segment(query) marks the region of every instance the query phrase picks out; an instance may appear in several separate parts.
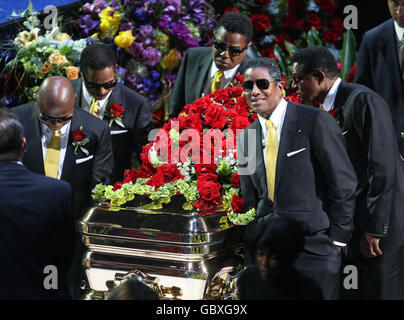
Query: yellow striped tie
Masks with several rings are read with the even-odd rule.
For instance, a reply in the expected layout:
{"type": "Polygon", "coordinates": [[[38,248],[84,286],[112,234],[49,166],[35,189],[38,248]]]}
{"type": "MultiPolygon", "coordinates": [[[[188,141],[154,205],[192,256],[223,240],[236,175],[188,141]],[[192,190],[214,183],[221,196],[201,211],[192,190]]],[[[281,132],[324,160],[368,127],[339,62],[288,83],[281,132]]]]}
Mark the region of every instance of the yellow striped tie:
{"type": "Polygon", "coordinates": [[[276,129],[274,125],[270,120],[266,120],[266,125],[268,129],[268,133],[266,139],[266,157],[265,162],[268,193],[268,197],[273,201],[274,200],[275,182],[276,166],[278,151],[278,142],[276,129]]]}
{"type": "Polygon", "coordinates": [[[44,164],[45,174],[46,176],[50,177],[57,178],[58,174],[59,167],[60,151],[61,142],[60,135],[60,130],[56,130],[53,134],[51,139],[48,145],[44,164]]]}
{"type": "Polygon", "coordinates": [[[94,98],[92,98],[91,103],[90,109],[90,113],[96,116],[97,117],[99,117],[99,101],[94,98]]]}
{"type": "Polygon", "coordinates": [[[211,86],[211,93],[215,92],[215,91],[220,89],[221,87],[221,78],[222,78],[224,74],[222,70],[218,70],[215,74],[211,86]]]}

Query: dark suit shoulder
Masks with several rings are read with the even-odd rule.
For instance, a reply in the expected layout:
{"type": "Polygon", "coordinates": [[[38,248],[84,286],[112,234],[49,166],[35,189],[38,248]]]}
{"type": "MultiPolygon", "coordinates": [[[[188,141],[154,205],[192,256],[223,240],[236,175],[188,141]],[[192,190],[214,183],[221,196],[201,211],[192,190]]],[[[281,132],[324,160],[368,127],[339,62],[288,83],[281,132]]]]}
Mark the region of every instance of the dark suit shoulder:
{"type": "Polygon", "coordinates": [[[374,44],[379,44],[381,39],[385,39],[383,38],[385,37],[387,32],[394,28],[394,24],[393,19],[390,19],[386,21],[371,29],[366,32],[365,33],[362,40],[362,43],[366,43],[367,45],[374,44]]]}
{"type": "Polygon", "coordinates": [[[186,54],[190,57],[201,56],[205,56],[206,54],[210,54],[212,49],[209,47],[192,47],[194,48],[189,48],[186,52],[186,54]]]}
{"type": "Polygon", "coordinates": [[[19,105],[17,106],[12,108],[11,110],[21,116],[22,116],[28,113],[29,114],[33,112],[31,111],[37,108],[37,104],[36,101],[32,101],[25,104],[19,105]]]}
{"type": "MultiPolygon", "coordinates": [[[[102,130],[108,129],[108,124],[104,121],[96,117],[88,112],[81,109],[82,108],[75,107],[73,112],[78,114],[81,120],[87,128],[91,128],[104,129],[102,130]]],[[[71,128],[71,130],[76,130],[79,128],[71,128]]],[[[83,127],[84,132],[87,129],[83,127]]]]}
{"type": "Polygon", "coordinates": [[[148,105],[150,104],[148,100],[143,96],[134,90],[130,88],[129,88],[122,84],[118,84],[116,88],[113,90],[119,90],[122,98],[126,103],[126,105],[122,107],[127,108],[129,108],[136,107],[144,105],[148,105]]]}

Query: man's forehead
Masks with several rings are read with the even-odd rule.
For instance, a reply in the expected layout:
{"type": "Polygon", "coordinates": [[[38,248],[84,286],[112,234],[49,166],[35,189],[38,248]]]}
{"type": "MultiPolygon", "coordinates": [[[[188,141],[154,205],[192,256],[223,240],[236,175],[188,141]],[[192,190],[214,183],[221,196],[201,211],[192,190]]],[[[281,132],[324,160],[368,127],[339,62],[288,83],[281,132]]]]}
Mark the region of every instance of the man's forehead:
{"type": "Polygon", "coordinates": [[[268,70],[264,67],[251,67],[246,70],[244,74],[246,78],[247,77],[258,76],[258,75],[263,77],[264,75],[266,78],[270,78],[268,70]]]}
{"type": "Polygon", "coordinates": [[[245,45],[247,40],[247,39],[246,35],[239,33],[226,30],[224,26],[220,26],[215,32],[214,34],[216,39],[219,40],[223,41],[228,42],[228,44],[235,46],[240,45],[245,45]]]}

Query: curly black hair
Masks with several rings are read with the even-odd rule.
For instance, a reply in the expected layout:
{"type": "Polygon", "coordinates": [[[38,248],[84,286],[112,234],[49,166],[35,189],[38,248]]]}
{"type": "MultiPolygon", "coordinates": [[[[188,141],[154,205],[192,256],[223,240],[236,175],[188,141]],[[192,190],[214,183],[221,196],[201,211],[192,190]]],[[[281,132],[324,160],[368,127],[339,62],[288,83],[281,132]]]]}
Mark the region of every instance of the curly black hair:
{"type": "Polygon", "coordinates": [[[82,52],[80,59],[80,70],[86,75],[88,69],[97,70],[101,70],[112,66],[115,68],[117,61],[115,53],[111,47],[101,42],[96,43],[88,44],[82,52]]]}
{"type": "Polygon", "coordinates": [[[253,26],[250,18],[247,16],[239,12],[228,12],[221,17],[218,22],[216,26],[215,30],[222,26],[229,32],[241,34],[246,36],[247,43],[250,43],[253,35],[253,26]]]}

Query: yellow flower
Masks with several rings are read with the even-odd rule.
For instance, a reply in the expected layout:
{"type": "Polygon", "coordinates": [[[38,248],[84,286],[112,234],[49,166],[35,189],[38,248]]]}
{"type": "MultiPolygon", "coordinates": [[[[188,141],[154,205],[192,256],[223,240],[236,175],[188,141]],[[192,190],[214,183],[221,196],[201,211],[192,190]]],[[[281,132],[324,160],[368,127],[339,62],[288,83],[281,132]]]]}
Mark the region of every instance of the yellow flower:
{"type": "Polygon", "coordinates": [[[156,30],[154,36],[155,34],[155,38],[157,45],[158,49],[161,51],[165,49],[168,49],[169,45],[169,37],[164,33],[158,30],[156,30]]]}
{"type": "Polygon", "coordinates": [[[114,40],[116,45],[121,48],[123,48],[127,51],[129,51],[129,48],[136,39],[133,35],[132,32],[132,30],[128,30],[126,31],[121,31],[118,36],[116,36],[114,40]]]}
{"type": "Polygon", "coordinates": [[[117,32],[119,28],[121,18],[121,14],[110,7],[107,7],[101,11],[99,15],[101,20],[99,28],[101,32],[101,39],[108,36],[114,36],[117,32]]]}
{"type": "Polygon", "coordinates": [[[54,38],[56,38],[54,39],[60,42],[67,40],[70,40],[71,38],[69,34],[65,33],[61,33],[57,34],[54,38]]]}
{"type": "Polygon", "coordinates": [[[18,44],[28,47],[34,42],[38,39],[38,35],[40,30],[39,28],[35,28],[30,31],[31,32],[24,31],[20,32],[14,40],[15,43],[18,44]]]}
{"type": "Polygon", "coordinates": [[[171,72],[180,65],[180,57],[181,55],[179,50],[175,48],[173,49],[171,49],[167,55],[162,59],[161,63],[162,67],[170,72],[171,72]]]}
{"type": "Polygon", "coordinates": [[[38,73],[38,78],[40,79],[44,79],[46,74],[51,71],[51,63],[48,61],[44,63],[41,67],[38,73]]]}
{"type": "Polygon", "coordinates": [[[69,79],[72,80],[73,80],[77,79],[79,74],[80,70],[78,67],[70,66],[66,67],[65,68],[66,74],[69,79]]]}
{"type": "Polygon", "coordinates": [[[60,54],[61,53],[54,53],[49,56],[48,61],[52,64],[60,64],[69,63],[69,62],[65,56],[60,54]]]}

